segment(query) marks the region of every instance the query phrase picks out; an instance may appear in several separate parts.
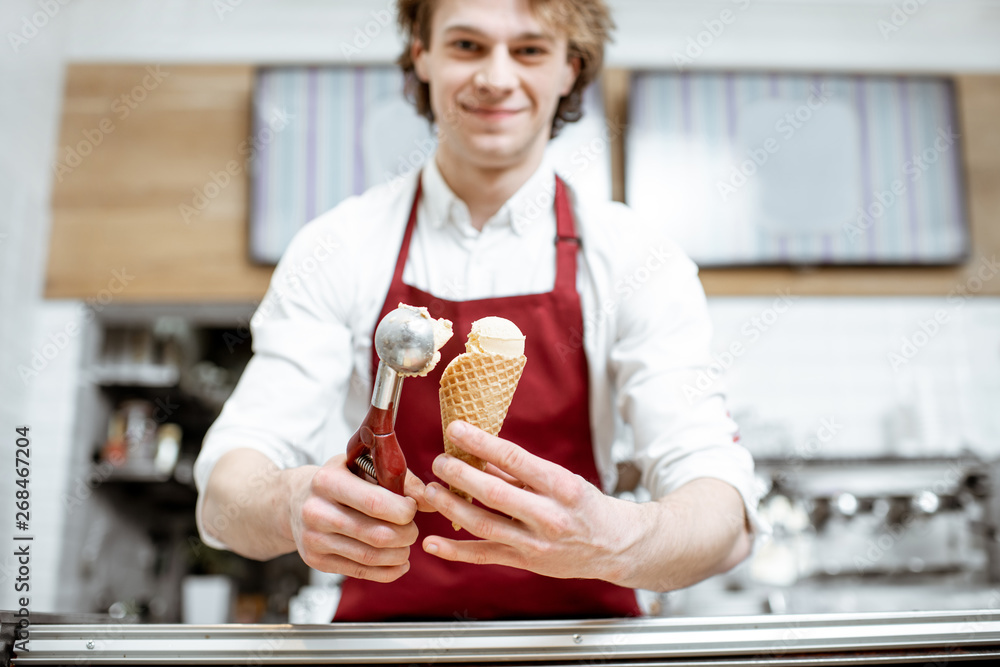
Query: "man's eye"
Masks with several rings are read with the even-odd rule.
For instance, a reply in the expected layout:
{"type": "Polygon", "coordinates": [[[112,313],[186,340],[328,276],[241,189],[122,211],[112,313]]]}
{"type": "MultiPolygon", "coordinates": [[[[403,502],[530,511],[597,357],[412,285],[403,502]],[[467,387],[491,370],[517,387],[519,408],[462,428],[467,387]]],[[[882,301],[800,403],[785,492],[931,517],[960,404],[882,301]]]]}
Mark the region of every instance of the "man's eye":
{"type": "Polygon", "coordinates": [[[475,42],[468,40],[457,40],[453,43],[456,48],[460,50],[468,51],[472,51],[478,48],[477,44],[475,42]]]}
{"type": "Polygon", "coordinates": [[[529,56],[537,56],[544,55],[546,52],[544,48],[536,46],[525,46],[518,49],[518,53],[522,55],[529,56]]]}

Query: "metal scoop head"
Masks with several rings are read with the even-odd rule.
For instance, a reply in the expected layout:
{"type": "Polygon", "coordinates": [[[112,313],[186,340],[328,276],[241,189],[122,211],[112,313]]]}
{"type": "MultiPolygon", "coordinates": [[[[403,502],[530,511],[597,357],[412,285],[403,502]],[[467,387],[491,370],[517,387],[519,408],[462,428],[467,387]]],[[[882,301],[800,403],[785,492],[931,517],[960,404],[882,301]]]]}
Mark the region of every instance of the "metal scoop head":
{"type": "Polygon", "coordinates": [[[398,308],[386,314],[377,327],[374,340],[377,356],[390,368],[398,373],[417,373],[430,363],[435,355],[433,322],[412,309],[398,308]]]}

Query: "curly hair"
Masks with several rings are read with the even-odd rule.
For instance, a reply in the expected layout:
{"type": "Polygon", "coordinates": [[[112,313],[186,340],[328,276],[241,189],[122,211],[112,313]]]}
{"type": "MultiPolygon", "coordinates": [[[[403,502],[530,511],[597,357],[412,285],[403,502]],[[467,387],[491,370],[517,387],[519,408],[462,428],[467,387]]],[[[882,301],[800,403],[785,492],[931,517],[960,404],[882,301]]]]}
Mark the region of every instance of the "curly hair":
{"type": "MultiPolygon", "coordinates": [[[[599,73],[603,65],[605,43],[610,40],[610,33],[615,27],[608,8],[603,0],[528,0],[534,13],[545,25],[558,27],[568,35],[568,56],[580,60],[580,72],[570,92],[560,99],[553,119],[550,137],[555,137],[565,124],[578,121],[582,117],[583,92],[599,73]]],[[[414,104],[419,114],[434,123],[434,114],[431,107],[429,85],[417,77],[411,52],[412,43],[417,39],[429,46],[435,0],[397,0],[397,21],[406,46],[397,61],[403,71],[405,79],[405,94],[414,104]]]]}

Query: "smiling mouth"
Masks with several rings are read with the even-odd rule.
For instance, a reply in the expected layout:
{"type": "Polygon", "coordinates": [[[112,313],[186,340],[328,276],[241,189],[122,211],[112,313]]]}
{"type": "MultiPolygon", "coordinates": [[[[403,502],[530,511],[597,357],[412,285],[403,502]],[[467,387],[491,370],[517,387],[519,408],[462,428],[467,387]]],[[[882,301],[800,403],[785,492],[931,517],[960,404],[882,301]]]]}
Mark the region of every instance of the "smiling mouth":
{"type": "Polygon", "coordinates": [[[462,109],[467,112],[483,118],[492,119],[501,119],[508,118],[520,113],[520,109],[491,108],[487,107],[474,107],[463,104],[462,109]]]}

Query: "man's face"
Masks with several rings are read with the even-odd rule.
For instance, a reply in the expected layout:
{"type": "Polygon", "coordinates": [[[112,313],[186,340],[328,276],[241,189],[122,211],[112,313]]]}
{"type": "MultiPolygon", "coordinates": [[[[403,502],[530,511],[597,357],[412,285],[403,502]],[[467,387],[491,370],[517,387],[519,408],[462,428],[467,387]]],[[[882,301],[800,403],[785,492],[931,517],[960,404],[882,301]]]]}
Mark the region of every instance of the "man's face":
{"type": "Polygon", "coordinates": [[[559,99],[571,91],[578,69],[577,61],[567,62],[567,36],[543,24],[533,15],[527,0],[438,0],[433,13],[430,48],[415,40],[413,51],[417,76],[430,85],[431,104],[439,130],[440,152],[445,159],[456,158],[483,168],[502,168],[514,166],[544,151],[559,99]]]}

